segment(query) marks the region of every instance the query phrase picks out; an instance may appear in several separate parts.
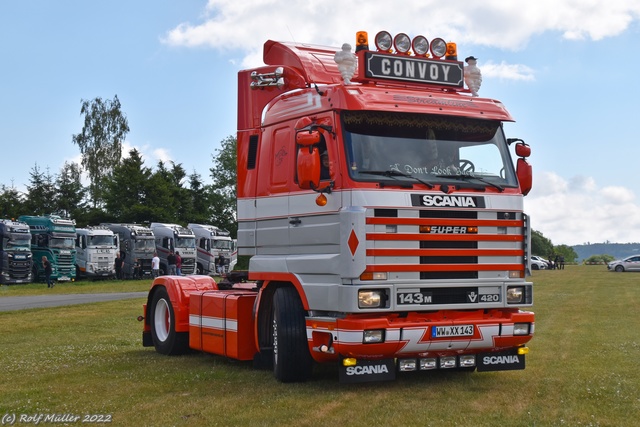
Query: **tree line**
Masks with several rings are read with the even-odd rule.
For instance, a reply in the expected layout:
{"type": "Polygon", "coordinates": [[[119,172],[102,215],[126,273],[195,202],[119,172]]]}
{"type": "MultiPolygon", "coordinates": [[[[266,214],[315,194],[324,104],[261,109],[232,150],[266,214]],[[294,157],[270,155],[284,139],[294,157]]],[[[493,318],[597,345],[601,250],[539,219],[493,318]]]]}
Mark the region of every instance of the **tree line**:
{"type": "Polygon", "coordinates": [[[153,222],[165,222],[182,224],[193,223],[212,224],[229,231],[234,238],[237,234],[236,211],[236,139],[232,136],[225,138],[212,157],[212,166],[209,171],[212,184],[205,184],[201,175],[195,171],[188,175],[181,164],[158,162],[154,169],[146,165],[140,153],[133,148],[126,157],[122,157],[122,144],[129,130],[128,122],[116,95],[113,100],[82,100],[81,113],[85,117],[83,129],[72,137],[72,142],[80,148],[82,163],[66,162],[57,174],[52,174],[48,167],[43,169],[36,163],[30,171],[25,193],[19,192],[15,187],[0,184],[0,218],[16,218],[21,215],[42,215],[55,214],[75,220],[78,228],[103,222],[120,222],[146,224],[153,222]],[[88,178],[88,186],[82,183],[83,172],[88,178]]]}

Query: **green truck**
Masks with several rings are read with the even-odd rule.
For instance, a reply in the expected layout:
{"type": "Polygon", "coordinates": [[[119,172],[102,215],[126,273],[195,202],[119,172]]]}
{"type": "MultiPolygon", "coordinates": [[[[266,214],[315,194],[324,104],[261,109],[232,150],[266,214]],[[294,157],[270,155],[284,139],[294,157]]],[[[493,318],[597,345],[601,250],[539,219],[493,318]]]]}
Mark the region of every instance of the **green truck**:
{"type": "Polygon", "coordinates": [[[33,281],[45,281],[45,275],[42,262],[43,257],[47,257],[52,266],[52,281],[75,281],[76,275],[76,252],[75,245],[76,233],[75,220],[66,219],[56,215],[36,216],[23,215],[17,219],[29,225],[31,236],[31,250],[33,254],[33,281]]]}

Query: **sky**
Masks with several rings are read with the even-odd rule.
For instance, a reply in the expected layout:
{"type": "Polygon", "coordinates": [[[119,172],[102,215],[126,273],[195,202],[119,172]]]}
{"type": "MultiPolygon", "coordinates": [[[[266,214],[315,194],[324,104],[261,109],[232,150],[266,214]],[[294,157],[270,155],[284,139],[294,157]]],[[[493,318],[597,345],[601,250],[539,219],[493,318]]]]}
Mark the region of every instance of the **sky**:
{"type": "Polygon", "coordinates": [[[368,31],[370,39],[380,30],[457,42],[459,58],[474,55],[483,74],[480,96],[501,100],[516,120],[504,126],[508,137],[522,138],[532,147],[533,189],[524,200],[533,227],[556,245],[640,242],[640,189],[637,175],[640,144],[636,125],[640,124],[638,73],[640,69],[640,2],[636,0],[541,0],[533,1],[411,0],[352,2],[329,0],[91,0],[0,0],[0,185],[25,191],[34,166],[55,176],[66,162],[80,162],[79,150],[71,138],[83,129],[82,100],[118,98],[130,128],[124,146],[125,155],[133,147],[143,154],[144,165],[154,170],[159,161],[175,163],[209,183],[212,160],[224,138],[235,136],[237,120],[237,71],[262,65],[262,46],[267,39],[335,46],[354,44],[356,31],[368,31]]]}

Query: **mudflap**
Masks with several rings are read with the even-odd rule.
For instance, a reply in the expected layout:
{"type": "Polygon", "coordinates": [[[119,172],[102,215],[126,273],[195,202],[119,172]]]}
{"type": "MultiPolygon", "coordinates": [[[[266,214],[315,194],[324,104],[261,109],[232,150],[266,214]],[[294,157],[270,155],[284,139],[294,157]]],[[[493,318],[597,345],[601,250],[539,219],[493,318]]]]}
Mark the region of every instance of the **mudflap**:
{"type": "Polygon", "coordinates": [[[384,359],[380,360],[358,360],[355,366],[345,366],[341,365],[339,369],[339,377],[340,383],[360,383],[378,381],[385,381],[394,380],[396,377],[396,368],[394,359],[384,359]]]}
{"type": "Polygon", "coordinates": [[[154,345],[153,342],[151,334],[151,332],[143,332],[142,335],[142,343],[143,347],[151,347],[154,345]]]}
{"type": "Polygon", "coordinates": [[[525,354],[517,354],[517,349],[510,350],[501,352],[481,353],[477,355],[476,360],[477,371],[480,372],[496,371],[515,370],[521,370],[525,369],[525,354]]]}

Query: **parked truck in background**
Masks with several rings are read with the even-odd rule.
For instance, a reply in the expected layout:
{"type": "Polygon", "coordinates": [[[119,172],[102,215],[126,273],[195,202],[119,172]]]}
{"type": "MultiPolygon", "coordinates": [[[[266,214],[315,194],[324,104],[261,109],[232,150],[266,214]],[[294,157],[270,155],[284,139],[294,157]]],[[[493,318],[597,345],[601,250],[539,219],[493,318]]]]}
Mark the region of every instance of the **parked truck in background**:
{"type": "Polygon", "coordinates": [[[63,218],[57,215],[37,216],[22,215],[17,219],[29,225],[31,236],[31,249],[34,261],[32,269],[34,281],[45,281],[45,276],[42,261],[43,256],[47,257],[52,267],[52,280],[61,282],[66,281],[74,281],[76,276],[76,252],[75,247],[76,233],[75,220],[63,218]]]}
{"type": "Polygon", "coordinates": [[[196,237],[197,257],[197,266],[196,268],[197,274],[212,275],[216,275],[218,271],[217,265],[219,261],[219,257],[222,256],[224,260],[224,273],[228,272],[230,266],[232,250],[232,240],[229,232],[212,225],[197,224],[191,223],[186,226],[193,231],[196,237]]]}
{"type": "Polygon", "coordinates": [[[30,246],[31,240],[31,236],[28,225],[23,222],[10,219],[0,219],[0,284],[23,284],[30,283],[32,278],[32,254],[30,246]]]}
{"type": "Polygon", "coordinates": [[[103,223],[102,225],[108,228],[118,236],[120,252],[124,254],[123,273],[125,278],[129,279],[134,278],[152,278],[152,272],[151,264],[156,248],[155,237],[152,230],[148,227],[140,224],[124,223],[103,223]]]}
{"type": "Polygon", "coordinates": [[[115,263],[115,259],[118,252],[118,237],[109,228],[102,226],[88,226],[90,227],[76,229],[76,275],[78,279],[83,278],[89,278],[93,279],[102,278],[112,278],[116,276],[115,263]]]}
{"type": "Polygon", "coordinates": [[[196,242],[194,232],[190,229],[177,224],[161,223],[151,223],[150,227],[154,234],[156,245],[156,251],[160,260],[160,269],[162,275],[167,274],[168,268],[167,257],[171,251],[179,253],[182,260],[182,275],[190,275],[196,273],[196,242]]]}
{"type": "Polygon", "coordinates": [[[474,57],[467,57],[467,65],[457,59],[456,45],[435,37],[429,44],[424,37],[379,33],[371,50],[366,32],[357,33],[355,55],[347,43],[341,48],[269,41],[264,44],[264,66],[239,72],[237,153],[238,241],[239,255],[251,256],[247,278],[235,272],[220,284],[207,277],[156,279],[144,308],[143,343],[165,354],[179,353],[189,348],[270,366],[279,382],[305,381],[311,375],[313,363],[338,363],[341,382],[357,382],[394,379],[397,372],[449,369],[488,371],[525,369],[526,345],[534,334],[533,284],[525,279],[530,239],[529,221],[523,210],[523,198],[531,189],[530,147],[521,140],[506,138],[502,124],[513,120],[501,102],[477,96],[480,78],[474,57]]]}

